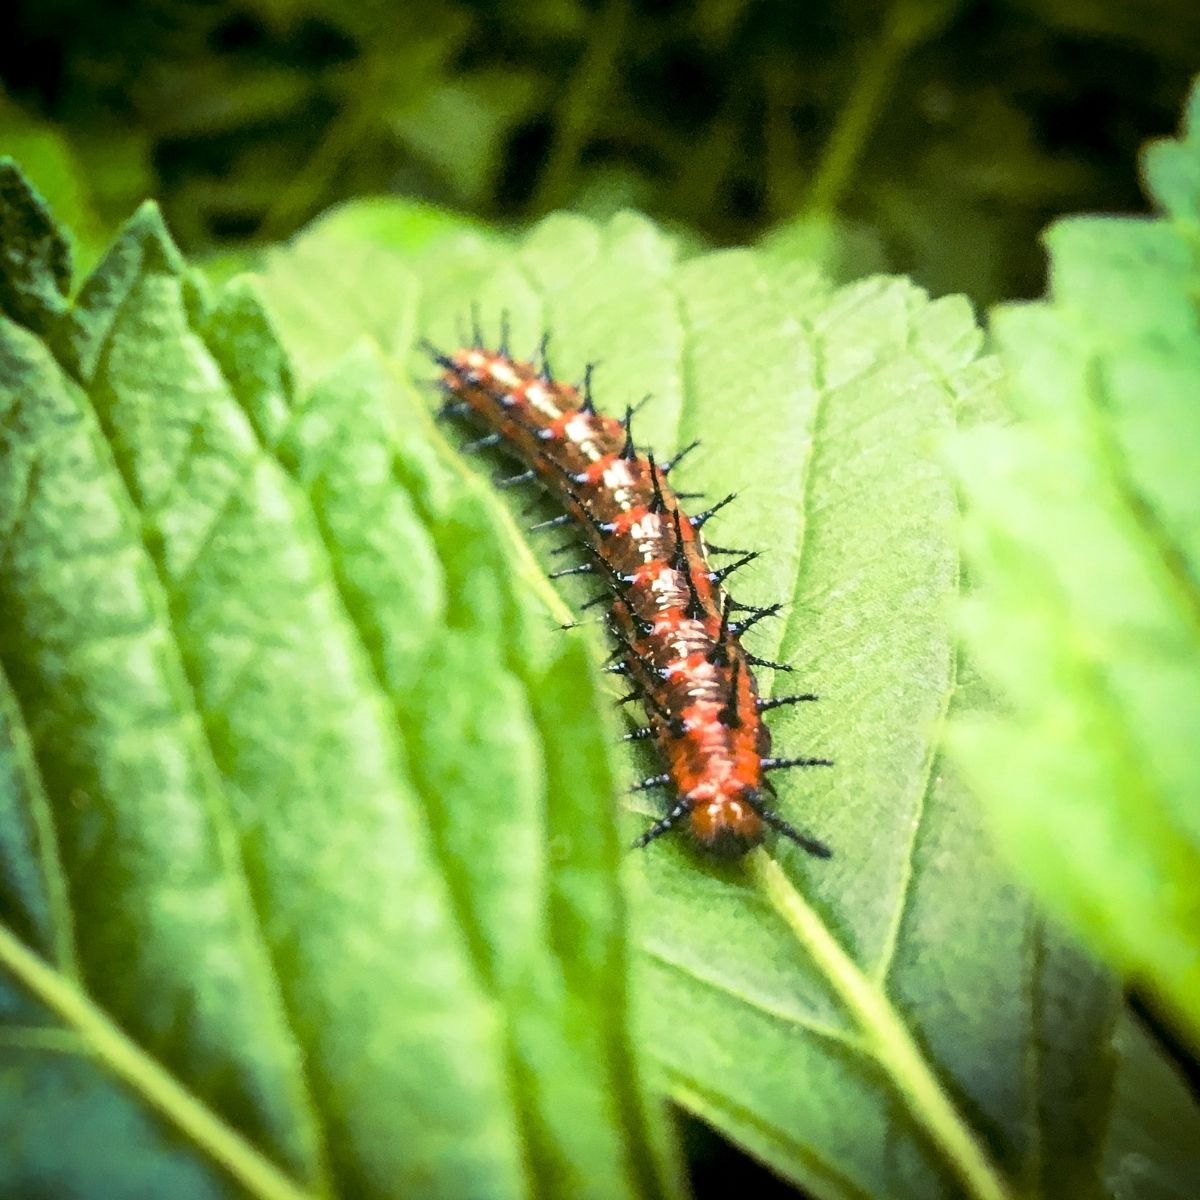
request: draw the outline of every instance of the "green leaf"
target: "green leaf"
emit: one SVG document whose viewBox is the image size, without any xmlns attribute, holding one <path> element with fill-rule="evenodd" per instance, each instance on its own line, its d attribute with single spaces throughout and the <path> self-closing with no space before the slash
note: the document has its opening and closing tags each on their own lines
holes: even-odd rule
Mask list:
<svg viewBox="0 0 1200 1200">
<path fill-rule="evenodd" d="M 466 204 L 481 204 L 492 191 L 509 133 L 541 102 L 544 86 L 533 72 L 517 72 L 507 68 L 469 73 L 439 85 L 389 116 L 389 124 L 398 139 L 421 160 L 430 164 L 446 179 L 454 196 Z"/>
<path fill-rule="evenodd" d="M 552 216 L 511 248 L 464 231 L 399 253 L 379 209 L 354 242 L 352 214 L 332 239 L 319 227 L 273 257 L 261 285 L 287 342 L 316 376 L 362 328 L 384 329 L 388 352 L 403 357 L 416 330 L 447 346 L 474 303 L 494 336 L 499 311 L 508 311 L 516 348 L 531 348 L 547 328 L 554 372 L 571 379 L 594 357 L 596 396 L 613 411 L 652 392 L 634 425 L 639 439 L 666 449 L 702 435 L 681 486 L 744 490 L 713 538 L 771 550 L 740 576 L 739 599 L 791 601 L 783 629 L 751 635 L 757 653 L 783 653 L 799 670 L 777 688 L 814 688 L 823 700 L 774 719 L 779 745 L 799 753 L 829 753 L 837 767 L 780 785 L 781 811 L 834 846 L 830 862 L 810 861 L 784 843 L 740 869 L 698 861 L 679 840 L 661 842 L 628 864 L 642 953 L 635 980 L 643 1009 L 643 1043 L 672 1097 L 818 1197 L 1100 1195 L 1100 1149 L 1110 1087 L 1107 1045 L 1116 1002 L 1110 980 L 1044 924 L 990 847 L 975 805 L 936 746 L 946 715 L 987 706 L 986 689 L 955 659 L 952 614 L 958 583 L 955 488 L 940 454 L 946 435 L 998 413 L 996 363 L 979 355 L 980 334 L 962 300 L 932 302 L 904 280 L 875 278 L 837 290 L 788 256 L 740 251 L 680 260 L 674 242 L 629 213 L 604 224 Z M 357 300 L 358 307 L 297 303 L 300 290 Z M 650 819 L 649 804 L 626 818 L 630 836 Z M 429 379 L 428 361 L 412 356 L 412 373 Z"/>
<path fill-rule="evenodd" d="M 98 214 L 84 164 L 80 162 L 76 149 L 60 129 L 30 117 L 6 98 L 0 89 L 0 127 L 3 131 L 4 154 L 21 162 L 24 170 L 47 200 L 62 223 L 83 267 L 90 268 L 102 252 L 108 235 Z"/>
<path fill-rule="evenodd" d="M 171 245 L 153 206 L 139 211 L 70 306 L 45 210 L 12 166 L 2 166 L 4 315 L 0 319 L 0 1048 L 1 1193 L 70 1196 L 651 1196 L 674 1191 L 670 1159 L 638 1078 L 629 1031 L 612 778 L 590 660 L 579 640 L 557 634 L 561 605 L 511 572 L 512 536 L 491 495 L 431 442 L 424 407 L 368 343 L 348 347 L 314 385 L 298 391 L 268 318 L 244 280 L 210 301 Z"/>
<path fill-rule="evenodd" d="M 958 456 L 968 504 L 967 544 L 980 587 L 964 613 L 968 643 L 980 667 L 1006 700 L 1005 716 L 960 723 L 953 739 L 960 765 L 986 803 L 1000 840 L 1044 901 L 1140 987 L 1155 995 L 1194 1038 L 1200 1038 L 1200 823 L 1195 801 L 1200 781 L 1195 745 L 1200 718 L 1200 443 L 1196 435 L 1200 364 L 1196 300 L 1200 290 L 1196 182 L 1200 175 L 1200 90 L 1183 140 L 1150 148 L 1148 181 L 1166 211 L 1158 219 L 1075 217 L 1050 229 L 1051 287 L 1047 301 L 997 311 L 995 337 L 1012 376 L 1012 401 L 1021 419 L 1010 428 L 981 431 L 963 442 Z"/>
<path fill-rule="evenodd" d="M 37 331 L 48 325 L 62 312 L 71 272 L 70 248 L 41 197 L 29 193 L 10 158 L 0 157 L 0 300 L 4 310 Z"/>
<path fill-rule="evenodd" d="M 1200 1171 L 1200 1110 L 1188 1085 L 1139 1024 L 1126 1016 L 1117 1027 L 1113 1045 L 1120 1060 L 1105 1159 L 1107 1186 L 1114 1200 L 1191 1200 Z"/>
</svg>

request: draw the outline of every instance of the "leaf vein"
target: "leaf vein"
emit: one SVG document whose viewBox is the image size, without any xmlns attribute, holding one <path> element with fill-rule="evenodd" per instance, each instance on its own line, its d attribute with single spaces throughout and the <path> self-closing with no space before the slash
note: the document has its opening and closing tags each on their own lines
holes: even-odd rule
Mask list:
<svg viewBox="0 0 1200 1200">
<path fill-rule="evenodd" d="M 317 1180 L 327 1179 L 325 1136 L 318 1110 L 307 1079 L 304 1051 L 287 1006 L 280 978 L 243 861 L 239 837 L 227 807 L 223 783 L 210 732 L 201 708 L 195 684 L 188 672 L 183 639 L 170 604 L 172 591 L 163 566 L 146 541 L 143 514 L 132 482 L 117 450 L 118 440 L 102 416 L 82 379 L 78 391 L 83 406 L 91 413 L 132 517 L 130 524 L 136 532 L 155 581 L 158 596 L 148 595 L 152 607 L 158 611 L 175 652 L 183 700 L 187 705 L 202 743 L 207 774 L 212 781 L 208 811 L 228 873 L 237 881 L 231 893 L 244 916 L 244 941 L 297 1056 L 297 1101 L 308 1122 Z M 125 307 L 136 290 L 132 284 L 119 302 L 97 351 L 93 378 L 102 374 Z M 212 1122 L 223 1123 L 212 1113 Z M 318 1190 L 325 1192 L 328 1186 L 321 1184 Z M 201 1146 L 211 1152 L 212 1145 Z"/>
<path fill-rule="evenodd" d="M 770 1004 L 760 997 L 732 986 L 725 980 L 706 974 L 670 955 L 661 945 L 643 945 L 644 952 L 664 966 L 765 1016 L 825 1040 L 836 1041 L 860 1053 L 869 1053 L 866 1043 L 850 1031 L 805 1017 L 783 1007 Z"/>
<path fill-rule="evenodd" d="M 76 945 L 76 935 L 68 884 L 61 858 L 57 827 L 38 761 L 37 755 L 19 699 L 9 680 L 9 673 L 0 653 L 0 704 L 9 709 L 12 726 L 11 746 L 16 755 L 18 767 L 27 777 L 31 817 L 34 825 L 39 863 L 46 892 L 46 902 L 52 927 L 51 931 L 56 967 L 73 980 L 78 980 L 81 974 Z"/>
</svg>

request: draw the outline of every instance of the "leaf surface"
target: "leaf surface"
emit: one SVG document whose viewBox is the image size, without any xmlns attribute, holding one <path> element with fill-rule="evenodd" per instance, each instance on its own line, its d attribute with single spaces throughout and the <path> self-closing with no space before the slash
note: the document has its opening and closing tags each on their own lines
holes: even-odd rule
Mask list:
<svg viewBox="0 0 1200 1200">
<path fill-rule="evenodd" d="M 1099 1143 L 1109 1086 L 1106 1046 L 1115 1002 L 1110 982 L 1043 924 L 990 848 L 975 805 L 935 745 L 948 714 L 989 704 L 985 690 L 954 657 L 953 610 L 958 588 L 955 492 L 941 449 L 953 429 L 998 415 L 996 363 L 980 356 L 980 334 L 961 300 L 932 302 L 904 280 L 874 279 L 834 290 L 809 266 L 773 253 L 729 252 L 682 260 L 671 240 L 628 213 L 602 226 L 572 217 L 550 217 L 514 247 L 482 243 L 469 229 L 398 255 L 405 214 L 397 209 L 394 232 L 377 206 L 361 241 L 374 250 L 370 323 L 401 306 L 438 346 L 458 344 L 457 324 L 477 305 L 494 337 L 500 310 L 508 312 L 516 348 L 530 350 L 548 328 L 554 373 L 575 379 L 594 357 L 597 401 L 612 412 L 653 394 L 634 422 L 635 436 L 665 452 L 698 436 L 705 441 L 681 471 L 682 486 L 743 493 L 713 530 L 714 541 L 771 551 L 738 577 L 739 599 L 790 602 L 783 625 L 751 635 L 751 649 L 768 657 L 780 651 L 798 668 L 776 690 L 816 690 L 823 700 L 772 717 L 779 745 L 791 753 L 829 754 L 837 767 L 780 784 L 781 811 L 834 846 L 832 861 L 806 860 L 785 843 L 747 870 L 712 867 L 669 839 L 629 863 L 641 952 L 644 1041 L 673 1097 L 818 1196 L 982 1196 L 1100 1194 Z M 306 317 L 289 299 L 322 258 L 321 289 L 355 289 L 355 272 L 333 258 L 353 228 L 353 210 L 343 210 L 336 240 L 319 226 L 273 260 L 262 284 L 288 344 L 301 346 L 315 371 L 354 333 L 354 318 Z M 631 835 L 651 817 L 651 805 L 626 819 Z M 414 356 L 413 374 L 428 379 L 430 366 Z"/>
</svg>

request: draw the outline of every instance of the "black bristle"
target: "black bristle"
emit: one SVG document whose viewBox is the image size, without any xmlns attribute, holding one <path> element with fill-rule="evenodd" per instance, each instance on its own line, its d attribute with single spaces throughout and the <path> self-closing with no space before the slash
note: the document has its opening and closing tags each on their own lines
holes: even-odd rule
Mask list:
<svg viewBox="0 0 1200 1200">
<path fill-rule="evenodd" d="M 541 381 L 548 384 L 553 383 L 553 376 L 548 357 L 548 348 L 550 340 L 550 333 L 547 329 L 540 339 L 534 360 L 538 367 L 538 374 Z"/>
<path fill-rule="evenodd" d="M 733 563 L 717 571 L 709 573 L 709 577 L 712 582 L 719 584 L 735 572 L 759 557 L 761 552 L 749 552 Z"/>
<path fill-rule="evenodd" d="M 578 511 L 577 515 L 587 522 L 600 538 L 606 537 L 606 529 L 604 523 L 600 522 L 590 511 L 580 495 L 574 492 L 568 492 L 569 497 L 576 504 Z"/>
<path fill-rule="evenodd" d="M 716 545 L 710 542 L 706 539 L 704 544 L 707 551 L 712 554 L 729 556 L 740 555 L 751 553 L 751 551 L 745 548 L 730 548 Z"/>
<path fill-rule="evenodd" d="M 689 518 L 693 528 L 700 529 L 713 516 L 736 498 L 737 493 L 733 492 L 707 509 Z"/>
<path fill-rule="evenodd" d="M 510 342 L 511 337 L 510 320 L 510 315 L 507 309 L 502 309 L 500 313 L 500 331 L 498 351 L 501 356 L 507 359 L 511 357 Z"/>
<path fill-rule="evenodd" d="M 777 604 L 754 614 L 744 620 L 734 623 L 730 627 L 734 634 L 739 637 L 759 622 L 770 617 L 777 616 L 782 609 L 783 605 Z"/>
<path fill-rule="evenodd" d="M 729 616 L 731 606 L 727 596 L 722 607 L 721 622 L 713 649 L 709 652 L 708 661 L 715 665 L 724 665 L 728 660 L 728 652 L 727 641 L 730 628 Z M 737 660 L 735 660 L 735 674 L 737 666 Z"/>
<path fill-rule="evenodd" d="M 498 432 L 492 432 L 474 440 L 464 443 L 461 448 L 463 454 L 471 454 L 493 448 L 498 445 L 504 440 L 502 434 Z"/>
<path fill-rule="evenodd" d="M 642 655 L 623 635 L 619 629 L 614 628 L 609 631 L 618 645 L 613 656 L 619 655 L 623 657 L 626 662 L 637 662 L 646 673 L 651 674 L 655 673 L 656 669 L 653 663 Z M 639 618 L 635 618 L 635 622 L 644 636 L 650 629 L 649 623 L 643 621 Z"/>
<path fill-rule="evenodd" d="M 477 301 L 472 301 L 470 308 L 472 343 L 473 348 L 478 349 L 482 349 L 484 344 L 484 339 L 481 327 L 480 310 L 479 305 Z"/>
<path fill-rule="evenodd" d="M 466 416 L 472 411 L 471 406 L 467 401 L 457 400 L 450 400 L 439 407 L 436 413 L 436 419 L 440 421 Z"/>
<path fill-rule="evenodd" d="M 626 461 L 633 461 L 637 456 L 632 434 L 632 423 L 633 411 L 632 407 L 627 406 L 622 424 L 625 431 L 625 441 L 619 456 Z"/>
<path fill-rule="evenodd" d="M 629 792 L 636 792 L 650 790 L 654 788 L 669 785 L 671 776 L 667 773 L 660 774 L 646 777 L 630 787 Z"/>
<path fill-rule="evenodd" d="M 790 758 L 762 758 L 761 763 L 762 771 L 770 771 L 800 767 L 830 767 L 834 765 L 832 761 L 824 758 L 794 757 Z"/>
<path fill-rule="evenodd" d="M 590 416 L 596 412 L 592 392 L 592 380 L 595 363 L 590 361 L 585 366 L 583 379 L 579 389 L 584 397 L 580 410 Z"/>
<path fill-rule="evenodd" d="M 760 697 L 757 702 L 757 708 L 760 713 L 788 705 L 807 702 L 816 702 L 819 698 L 816 694 L 810 693 L 788 695 L 766 699 Z"/>
<path fill-rule="evenodd" d="M 682 448 L 671 458 L 664 462 L 660 468 L 663 475 L 667 476 L 687 455 L 700 446 L 700 440 L 696 439 Z"/>
<path fill-rule="evenodd" d="M 551 518 L 537 523 L 527 528 L 527 533 L 535 533 L 555 528 L 559 528 L 563 526 L 571 523 L 573 519 L 569 513 L 563 513 Z"/>
<path fill-rule="evenodd" d="M 652 452 L 648 452 L 647 457 L 653 492 L 653 496 L 649 511 L 656 514 L 663 512 L 665 508 L 665 501 L 661 489 L 658 469 Z"/>
<path fill-rule="evenodd" d="M 422 339 L 419 346 L 435 364 L 448 371 L 457 372 L 458 368 L 454 361 L 442 352 L 427 339 Z"/>
<path fill-rule="evenodd" d="M 563 578 L 570 576 L 596 573 L 596 564 L 588 562 L 578 565 L 574 567 L 561 569 L 550 573 L 548 578 L 553 579 Z"/>
<path fill-rule="evenodd" d="M 657 821 L 631 843 L 631 849 L 643 848 L 667 832 L 690 811 L 690 806 L 687 801 L 680 799 L 669 812 Z"/>
<path fill-rule="evenodd" d="M 530 469 L 512 476 L 506 477 L 496 477 L 494 481 L 498 488 L 505 489 L 519 486 L 533 481 L 537 478 L 535 470 Z"/>
<path fill-rule="evenodd" d="M 761 658 L 755 655 L 747 654 L 746 657 L 748 662 L 752 665 L 791 673 L 795 668 L 788 664 L 781 663 Z"/>
<path fill-rule="evenodd" d="M 680 510 L 677 505 L 672 511 L 676 542 L 672 563 L 672 567 L 686 579 L 689 595 L 689 603 L 686 612 L 687 617 L 692 620 L 701 620 L 705 614 L 704 605 L 696 589 L 694 580 L 687 560 L 686 549 L 682 536 Z"/>
<path fill-rule="evenodd" d="M 798 845 L 812 856 L 825 859 L 832 857 L 832 851 L 825 843 L 803 834 L 770 808 L 763 804 L 760 797 L 747 794 L 746 799 L 750 806 L 769 827 Z"/>
</svg>

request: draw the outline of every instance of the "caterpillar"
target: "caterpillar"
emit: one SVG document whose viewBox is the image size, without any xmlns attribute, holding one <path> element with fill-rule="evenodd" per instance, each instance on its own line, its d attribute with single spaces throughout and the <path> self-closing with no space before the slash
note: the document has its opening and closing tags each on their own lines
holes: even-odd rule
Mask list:
<svg viewBox="0 0 1200 1200">
<path fill-rule="evenodd" d="M 707 522 L 735 498 L 732 494 L 689 517 L 669 481 L 672 470 L 699 443 L 692 443 L 663 463 L 634 443 L 631 407 L 622 420 L 597 411 L 592 394 L 592 363 L 577 386 L 557 381 L 549 367 L 545 336 L 531 362 L 512 358 L 505 319 L 498 349 L 485 349 L 476 318 L 471 343 L 445 354 L 426 341 L 422 346 L 442 372 L 436 384 L 444 395 L 438 417 L 464 419 L 487 431 L 462 447 L 468 453 L 499 447 L 520 463 L 521 471 L 495 482 L 504 489 L 537 482 L 560 503 L 563 512 L 532 527 L 532 533 L 572 526 L 580 536 L 559 550 L 581 549 L 586 561 L 551 573 L 551 578 L 579 575 L 597 576 L 606 587 L 584 607 L 608 602 L 607 625 L 616 646 L 608 669 L 629 678 L 633 688 L 619 703 L 640 700 L 647 722 L 626 734 L 626 740 L 650 739 L 657 745 L 665 770 L 640 781 L 633 791 L 667 788 L 673 798 L 666 812 L 634 841 L 641 848 L 676 827 L 685 827 L 698 847 L 720 858 L 736 858 L 762 842 L 769 827 L 817 857 L 829 857 L 829 847 L 793 827 L 775 811 L 769 773 L 787 768 L 833 765 L 827 758 L 773 756 L 765 712 L 782 706 L 816 700 L 811 692 L 762 698 L 752 668 L 791 669 L 746 652 L 740 635 L 783 607 L 739 604 L 723 589 L 724 581 L 758 554 L 714 545 L 701 534 Z M 713 553 L 735 559 L 717 570 L 708 560 Z"/>
</svg>

